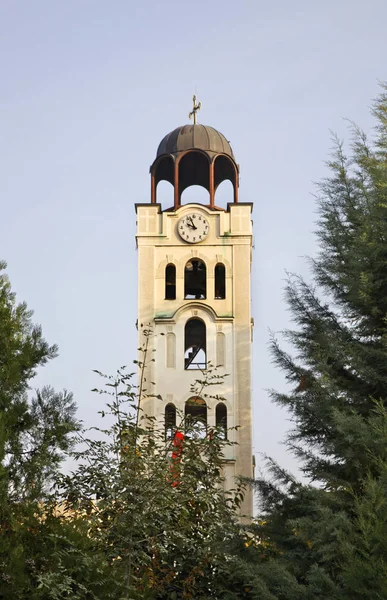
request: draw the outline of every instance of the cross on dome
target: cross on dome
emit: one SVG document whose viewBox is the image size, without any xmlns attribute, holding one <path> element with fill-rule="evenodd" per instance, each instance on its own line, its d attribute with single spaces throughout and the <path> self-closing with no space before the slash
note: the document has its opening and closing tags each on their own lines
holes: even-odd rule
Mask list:
<svg viewBox="0 0 387 600">
<path fill-rule="evenodd" d="M 196 95 L 193 95 L 193 109 L 189 114 L 189 118 L 190 120 L 193 116 L 194 124 L 194 126 L 197 122 L 197 114 L 196 114 L 201 108 L 201 102 L 198 102 L 198 104 L 196 104 L 196 99 L 197 99 Z"/>
</svg>

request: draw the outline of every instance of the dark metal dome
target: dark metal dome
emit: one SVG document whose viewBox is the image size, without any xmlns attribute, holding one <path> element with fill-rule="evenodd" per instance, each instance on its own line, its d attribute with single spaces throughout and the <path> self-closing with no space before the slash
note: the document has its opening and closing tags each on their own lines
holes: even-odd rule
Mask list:
<svg viewBox="0 0 387 600">
<path fill-rule="evenodd" d="M 222 154 L 226 154 L 235 160 L 231 146 L 227 139 L 218 131 L 212 127 L 199 124 L 189 124 L 177 128 L 165 136 L 159 145 L 157 152 L 157 158 L 166 154 L 177 154 L 184 151 L 194 149 L 201 150 L 209 153 Z"/>
</svg>

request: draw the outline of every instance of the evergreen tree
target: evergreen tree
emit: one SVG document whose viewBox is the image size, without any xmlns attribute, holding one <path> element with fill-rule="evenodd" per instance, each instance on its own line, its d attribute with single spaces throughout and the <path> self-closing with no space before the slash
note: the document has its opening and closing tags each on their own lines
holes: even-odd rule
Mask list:
<svg viewBox="0 0 387 600">
<path fill-rule="evenodd" d="M 352 125 L 351 155 L 347 157 L 342 143 L 335 138 L 334 152 L 328 164 L 331 173 L 320 184 L 317 200 L 319 210 L 318 235 L 321 251 L 311 263 L 313 279 L 312 286 L 299 277 L 290 275 L 286 289 L 287 301 L 297 329 L 284 331 L 284 338 L 293 346 L 294 354 L 287 353 L 274 338 L 272 350 L 275 363 L 283 370 L 291 389 L 288 393 L 272 392 L 272 399 L 290 412 L 294 426 L 286 443 L 300 460 L 304 475 L 318 486 L 303 485 L 270 460 L 271 481 L 260 479 L 256 483 L 265 517 L 257 532 L 265 547 L 265 560 L 285 563 L 288 569 L 305 588 L 310 598 L 385 598 L 386 549 L 385 492 L 387 430 L 385 426 L 387 394 L 387 92 L 385 87 L 374 105 L 373 113 L 376 119 L 376 138 L 371 144 L 363 132 Z"/>
</svg>

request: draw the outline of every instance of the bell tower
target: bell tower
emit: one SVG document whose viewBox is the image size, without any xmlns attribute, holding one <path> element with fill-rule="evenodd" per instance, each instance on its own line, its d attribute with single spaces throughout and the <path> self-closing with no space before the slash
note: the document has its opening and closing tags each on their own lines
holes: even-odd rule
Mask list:
<svg viewBox="0 0 387 600">
<path fill-rule="evenodd" d="M 164 137 L 159 145 L 156 157 L 150 168 L 151 180 L 151 203 L 136 204 L 138 261 L 138 323 L 151 323 L 155 334 L 149 342 L 156 351 L 147 376 L 148 381 L 155 382 L 154 391 L 164 399 L 147 398 L 143 406 L 144 414 L 155 417 L 170 437 L 178 426 L 176 414 L 191 415 L 207 430 L 219 426 L 234 444 L 226 447 L 224 463 L 225 488 L 233 488 L 235 476 L 253 477 L 251 386 L 251 349 L 252 331 L 250 281 L 252 242 L 251 204 L 238 201 L 239 171 L 230 144 L 222 134 L 212 127 L 196 124 L 196 113 L 194 123 L 179 127 Z M 228 374 L 223 383 L 209 393 L 222 395 L 224 401 L 190 397 L 190 386 L 210 364 L 217 367 L 217 374 Z M 208 191 L 208 204 L 192 203 L 181 205 L 181 193 L 191 185 L 200 185 Z M 233 197 L 226 210 L 215 205 L 217 187 L 225 180 L 230 180 L 233 187 Z M 170 208 L 163 210 L 157 200 L 157 184 L 164 179 L 174 187 Z M 244 515 L 252 515 L 252 495 L 248 490 L 241 510 Z"/>
</svg>

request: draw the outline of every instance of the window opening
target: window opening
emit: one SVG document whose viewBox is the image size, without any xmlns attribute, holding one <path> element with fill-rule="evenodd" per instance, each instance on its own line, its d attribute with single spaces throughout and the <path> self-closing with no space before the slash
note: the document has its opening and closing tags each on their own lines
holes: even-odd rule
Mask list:
<svg viewBox="0 0 387 600">
<path fill-rule="evenodd" d="M 176 427 L 176 407 L 172 404 L 167 404 L 165 408 L 165 436 L 166 440 L 173 439 L 175 433 Z"/>
<path fill-rule="evenodd" d="M 201 437 L 205 437 L 207 430 L 207 406 L 204 400 L 198 397 L 193 397 L 186 401 L 185 408 L 185 418 L 186 428 L 190 429 L 189 428 L 193 427 L 196 433 Z"/>
<path fill-rule="evenodd" d="M 207 153 L 204 153 L 196 151 L 190 151 L 182 157 L 178 164 L 179 189 L 186 199 L 186 195 L 182 192 L 192 186 L 201 186 L 206 189 L 202 192 L 193 196 L 188 194 L 187 199 L 190 202 L 201 202 L 203 197 L 203 204 L 208 204 L 209 188 L 209 161 L 210 159 Z"/>
<path fill-rule="evenodd" d="M 185 205 L 191 203 L 207 205 L 209 204 L 209 192 L 203 187 L 199 185 L 191 185 L 182 192 L 181 199 L 181 205 Z"/>
<path fill-rule="evenodd" d="M 172 182 L 171 184 L 169 181 L 163 180 L 158 182 L 156 192 L 156 202 L 161 205 L 161 210 L 163 211 L 169 209 L 174 206 L 174 188 L 173 184 L 174 178 L 174 166 L 172 158 L 169 162 L 168 159 L 165 164 L 169 163 L 168 168 L 169 174 L 167 175 L 171 176 Z M 160 162 L 159 167 L 162 166 Z M 172 173 L 169 172 L 172 171 Z"/>
<path fill-rule="evenodd" d="M 219 262 L 215 267 L 215 299 L 225 299 L 226 295 L 225 276 L 225 266 Z"/>
<path fill-rule="evenodd" d="M 165 271 L 165 299 L 172 300 L 176 299 L 176 267 L 172 264 L 167 264 Z"/>
<path fill-rule="evenodd" d="M 185 299 L 206 299 L 206 265 L 201 259 L 192 259 L 186 263 L 184 275 L 184 293 Z"/>
<path fill-rule="evenodd" d="M 227 205 L 234 202 L 234 186 L 231 180 L 223 180 L 220 184 L 216 186 L 215 201 L 215 205 L 220 208 L 223 208 L 227 210 Z M 218 170 L 216 179 L 218 180 L 221 175 Z M 220 156 L 216 160 L 218 163 Z M 215 170 L 216 168 L 216 162 L 215 164 Z"/>
<path fill-rule="evenodd" d="M 218 430 L 218 434 L 220 435 L 222 439 L 227 439 L 227 406 L 223 403 L 219 403 L 216 407 L 216 426 Z"/>
<path fill-rule="evenodd" d="M 193 318 L 186 322 L 185 329 L 185 369 L 206 369 L 206 327 L 203 321 L 197 318 Z"/>
</svg>

